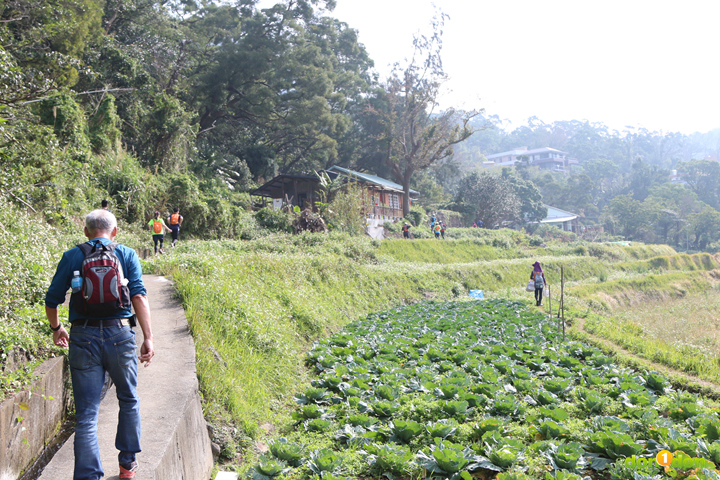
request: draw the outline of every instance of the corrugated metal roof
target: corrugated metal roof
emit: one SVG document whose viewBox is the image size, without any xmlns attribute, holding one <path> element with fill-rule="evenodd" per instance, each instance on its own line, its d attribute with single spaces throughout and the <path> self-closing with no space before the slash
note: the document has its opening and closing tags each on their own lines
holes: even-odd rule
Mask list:
<svg viewBox="0 0 720 480">
<path fill-rule="evenodd" d="M 487 159 L 491 159 L 505 156 L 509 156 L 513 155 L 518 156 L 541 153 L 546 152 L 567 154 L 567 152 L 562 151 L 549 147 L 543 147 L 529 150 L 525 147 L 517 148 L 512 150 L 489 155 L 485 155 Z"/>
<path fill-rule="evenodd" d="M 547 218 L 545 219 L 540 221 L 540 223 L 558 223 L 570 221 L 574 220 L 578 218 L 578 216 L 568 216 L 566 217 L 557 217 Z"/>
<path fill-rule="evenodd" d="M 548 208 L 548 214 L 546 218 L 547 219 L 562 217 L 580 217 L 577 214 L 554 207 L 548 205 L 544 205 Z"/>
<path fill-rule="evenodd" d="M 337 172 L 356 177 L 361 180 L 381 186 L 386 189 L 399 192 L 403 192 L 403 187 L 396 183 L 371 174 L 358 172 L 338 166 L 333 166 L 326 171 L 331 172 Z M 419 195 L 419 192 L 410 189 L 410 194 Z"/>
</svg>

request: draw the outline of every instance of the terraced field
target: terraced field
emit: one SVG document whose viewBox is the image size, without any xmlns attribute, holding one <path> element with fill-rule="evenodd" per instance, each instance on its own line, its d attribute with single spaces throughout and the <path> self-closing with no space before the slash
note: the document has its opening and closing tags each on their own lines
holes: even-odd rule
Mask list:
<svg viewBox="0 0 720 480">
<path fill-rule="evenodd" d="M 624 368 L 595 348 L 576 342 L 559 342 L 557 327 L 545 315 L 518 302 L 494 300 L 473 302 L 423 303 L 371 315 L 352 323 L 341 332 L 318 342 L 307 356 L 307 364 L 318 374 L 311 387 L 296 397 L 295 422 L 250 471 L 256 480 L 280 477 L 301 478 L 319 475 L 326 479 L 344 478 L 474 478 L 621 479 L 699 478 L 720 479 L 714 468 L 720 461 L 720 420 L 717 403 L 687 392 L 673 390 L 666 379 L 656 373 Z M 653 459 L 662 449 L 676 453 L 672 465 L 664 470 Z M 635 457 L 652 461 L 626 461 Z"/>
</svg>

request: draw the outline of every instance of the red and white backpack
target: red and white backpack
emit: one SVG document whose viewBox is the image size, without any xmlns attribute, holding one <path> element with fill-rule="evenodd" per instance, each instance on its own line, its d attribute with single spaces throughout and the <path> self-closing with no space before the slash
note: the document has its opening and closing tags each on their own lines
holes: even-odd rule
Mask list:
<svg viewBox="0 0 720 480">
<path fill-rule="evenodd" d="M 99 241 L 93 245 L 86 243 L 78 245 L 85 256 L 80 271 L 83 282 L 82 290 L 73 294 L 73 305 L 77 312 L 85 317 L 92 318 L 107 318 L 120 313 L 131 306 L 129 289 L 119 259 L 115 253 L 115 249 L 119 244 L 115 242 L 104 245 Z"/>
</svg>

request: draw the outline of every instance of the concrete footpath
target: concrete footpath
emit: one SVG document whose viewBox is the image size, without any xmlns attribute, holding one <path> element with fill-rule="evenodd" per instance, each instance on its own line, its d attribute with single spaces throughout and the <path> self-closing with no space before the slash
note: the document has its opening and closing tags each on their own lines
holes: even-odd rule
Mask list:
<svg viewBox="0 0 720 480">
<path fill-rule="evenodd" d="M 135 477 L 138 480 L 209 480 L 213 463 L 210 439 L 202 413 L 196 373 L 194 345 L 182 307 L 174 298 L 172 283 L 164 277 L 145 275 L 144 281 L 147 288 L 151 311 L 154 340 L 155 356 L 150 367 L 138 367 L 138 390 L 141 402 L 142 434 L 141 446 L 143 450 L 138 456 L 139 470 Z M 108 391 L 101 405 L 98 432 L 102 462 L 106 480 L 118 479 L 119 471 L 115 446 L 115 436 L 119 409 L 114 387 Z M 55 456 L 42 473 L 39 480 L 73 480 L 74 453 L 72 436 Z M 142 331 L 136 326 L 138 346 L 143 342 Z"/>
</svg>

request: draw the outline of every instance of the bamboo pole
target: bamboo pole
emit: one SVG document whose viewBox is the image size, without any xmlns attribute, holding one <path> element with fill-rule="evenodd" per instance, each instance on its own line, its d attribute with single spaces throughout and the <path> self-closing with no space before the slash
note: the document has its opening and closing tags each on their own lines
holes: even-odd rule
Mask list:
<svg viewBox="0 0 720 480">
<path fill-rule="evenodd" d="M 561 317 L 563 337 L 563 341 L 565 341 L 566 336 L 565 335 L 565 328 L 564 305 L 564 267 L 561 266 L 561 299 L 560 301 L 561 305 L 562 317 Z"/>
<path fill-rule="evenodd" d="M 552 321 L 553 310 L 552 309 L 552 297 L 549 284 L 547 284 L 548 292 L 548 293 L 549 311 L 548 313 L 550 321 Z"/>
</svg>

